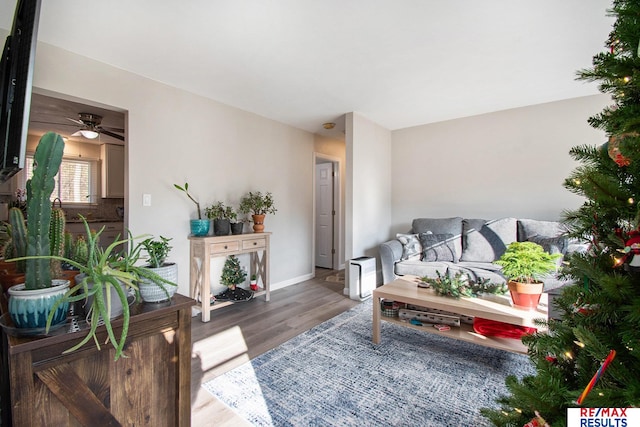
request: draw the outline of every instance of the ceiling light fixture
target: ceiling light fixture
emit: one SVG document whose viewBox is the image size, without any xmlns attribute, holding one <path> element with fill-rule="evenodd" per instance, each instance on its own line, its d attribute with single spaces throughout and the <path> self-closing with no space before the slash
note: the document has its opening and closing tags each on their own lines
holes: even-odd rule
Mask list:
<svg viewBox="0 0 640 427">
<path fill-rule="evenodd" d="M 94 139 L 98 138 L 99 134 L 98 132 L 91 130 L 82 130 L 78 131 L 78 133 L 85 138 L 90 139 Z"/>
<path fill-rule="evenodd" d="M 332 122 L 328 122 L 323 124 L 324 129 L 330 130 L 334 128 L 336 125 L 336 124 Z"/>
</svg>

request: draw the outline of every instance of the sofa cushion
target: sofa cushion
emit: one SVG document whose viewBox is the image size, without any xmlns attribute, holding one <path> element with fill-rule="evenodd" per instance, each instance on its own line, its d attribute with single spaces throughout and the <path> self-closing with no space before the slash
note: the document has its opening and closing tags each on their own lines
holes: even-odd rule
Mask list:
<svg viewBox="0 0 640 427">
<path fill-rule="evenodd" d="M 455 261 L 457 262 L 462 252 L 462 243 L 460 237 L 462 233 L 462 217 L 452 217 L 450 218 L 417 218 L 412 221 L 412 233 L 418 234 L 430 231 L 434 234 L 452 234 L 454 238 L 453 240 L 456 253 L 456 257 Z"/>
<path fill-rule="evenodd" d="M 414 275 L 420 277 L 437 277 L 437 273 L 446 274 L 449 265 L 453 265 L 452 263 L 440 262 L 434 262 L 426 263 L 419 260 L 411 259 L 409 260 L 401 261 L 395 264 L 395 275 Z"/>
<path fill-rule="evenodd" d="M 552 254 L 559 253 L 565 255 L 568 245 L 568 240 L 565 236 L 548 237 L 535 235 L 529 237 L 528 241 L 536 243 L 543 247 L 544 251 Z"/>
<path fill-rule="evenodd" d="M 502 218 L 502 219 L 486 221 L 482 219 L 463 219 L 463 250 L 460 259 L 462 261 L 485 262 L 492 262 L 497 260 L 505 251 L 507 246 L 511 243 L 517 240 L 517 219 L 513 218 Z"/>
<path fill-rule="evenodd" d="M 454 235 L 450 233 L 444 234 L 434 234 L 430 232 L 419 233 L 419 239 L 422 246 L 422 256 L 421 260 L 424 262 L 445 261 L 450 262 L 456 262 L 457 259 L 454 242 L 453 243 Z"/>
<path fill-rule="evenodd" d="M 531 236 L 552 237 L 556 237 L 566 232 L 567 230 L 566 226 L 560 222 L 554 221 L 547 221 L 528 219 L 518 219 L 518 241 L 531 241 Z"/>
<path fill-rule="evenodd" d="M 422 255 L 422 246 L 418 236 L 418 234 L 404 234 L 398 233 L 396 237 L 402 245 L 403 249 L 401 260 L 405 260 L 411 258 L 420 259 Z"/>
</svg>

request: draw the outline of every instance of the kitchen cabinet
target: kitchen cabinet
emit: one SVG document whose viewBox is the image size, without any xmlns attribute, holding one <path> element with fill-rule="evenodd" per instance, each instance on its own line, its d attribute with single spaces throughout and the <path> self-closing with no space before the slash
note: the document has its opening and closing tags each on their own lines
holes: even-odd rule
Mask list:
<svg viewBox="0 0 640 427">
<path fill-rule="evenodd" d="M 120 237 L 124 236 L 124 222 L 89 222 L 89 226 L 91 230 L 99 231 L 103 226 L 104 229 L 100 236 L 100 246 L 105 248 Z M 84 224 L 80 222 L 74 223 L 67 222 L 65 226 L 66 231 L 70 232 L 73 236 L 75 238 L 80 235 L 84 237 L 86 234 Z"/>
<path fill-rule="evenodd" d="M 101 194 L 102 198 L 124 198 L 124 154 L 124 146 L 112 144 L 103 144 L 101 147 L 101 184 L 102 190 Z"/>
</svg>

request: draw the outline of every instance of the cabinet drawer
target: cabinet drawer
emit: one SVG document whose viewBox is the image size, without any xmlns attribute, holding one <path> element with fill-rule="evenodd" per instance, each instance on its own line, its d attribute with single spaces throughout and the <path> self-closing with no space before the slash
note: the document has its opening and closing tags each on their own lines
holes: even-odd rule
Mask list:
<svg viewBox="0 0 640 427">
<path fill-rule="evenodd" d="M 238 251 L 240 246 L 238 241 L 229 241 L 227 242 L 213 243 L 212 245 L 213 253 L 220 253 L 233 252 Z"/>
<path fill-rule="evenodd" d="M 257 239 L 244 240 L 242 243 L 242 249 L 245 250 L 255 248 L 262 248 L 266 247 L 266 239 L 264 238 L 255 238 Z"/>
</svg>

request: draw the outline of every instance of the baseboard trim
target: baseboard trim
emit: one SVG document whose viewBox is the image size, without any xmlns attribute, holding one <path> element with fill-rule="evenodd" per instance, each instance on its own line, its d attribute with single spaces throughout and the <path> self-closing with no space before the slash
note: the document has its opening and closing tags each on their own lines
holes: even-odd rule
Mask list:
<svg viewBox="0 0 640 427">
<path fill-rule="evenodd" d="M 314 274 L 313 273 L 309 273 L 309 274 L 304 275 L 284 281 L 276 283 L 272 283 L 271 286 L 270 290 L 273 291 L 291 286 L 310 279 L 314 278 Z"/>
</svg>

